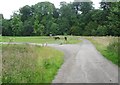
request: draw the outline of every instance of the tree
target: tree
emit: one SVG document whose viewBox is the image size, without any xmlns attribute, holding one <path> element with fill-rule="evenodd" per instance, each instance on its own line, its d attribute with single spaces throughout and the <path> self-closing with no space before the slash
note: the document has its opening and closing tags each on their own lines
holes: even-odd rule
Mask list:
<svg viewBox="0 0 120 85">
<path fill-rule="evenodd" d="M 50 28 L 50 32 L 55 35 L 59 34 L 58 33 L 58 29 L 59 30 L 58 28 L 58 24 L 54 23 L 52 23 Z"/>
<path fill-rule="evenodd" d="M 103 21 L 101 22 L 105 23 L 102 25 L 109 24 L 105 21 L 108 21 L 108 16 L 110 12 L 111 6 L 111 2 L 106 2 L 106 0 L 102 0 L 100 3 L 100 6 L 103 11 L 102 12 Z"/>
<path fill-rule="evenodd" d="M 38 3 L 33 6 L 35 10 L 35 13 L 40 14 L 42 16 L 48 15 L 51 14 L 52 15 L 55 9 L 55 8 L 54 4 L 53 4 L 49 2 L 41 2 L 39 3 Z"/>
<path fill-rule="evenodd" d="M 65 35 L 63 34 L 70 35 L 86 35 L 90 36 L 92 35 L 96 36 L 97 35 L 101 36 L 108 35 L 119 36 L 120 34 L 119 27 L 120 29 L 120 6 L 120 2 L 106 2 L 102 0 L 101 4 L 100 2 L 101 8 L 99 9 L 94 9 L 93 4 L 94 3 L 89 0 L 89 2 L 70 2 L 72 3 L 62 2 L 60 4 L 60 8 L 55 8 L 54 4 L 53 4 L 49 2 L 40 2 L 34 5 L 30 6 L 27 5 L 19 9 L 19 11 L 15 12 L 11 18 L 11 19 L 8 20 L 3 18 L 3 27 L 2 25 L 3 30 L 3 32 L 2 30 L 3 35 L 25 36 L 40 35 L 38 36 L 48 35 L 51 33 L 55 35 Z"/>
<path fill-rule="evenodd" d="M 106 11 L 110 10 L 111 4 L 111 2 L 107 2 L 106 0 L 102 0 L 100 3 L 101 10 L 102 9 Z"/>
<path fill-rule="evenodd" d="M 40 24 L 38 20 L 38 17 L 36 15 L 36 19 L 34 23 L 34 31 L 35 35 L 43 35 L 44 33 L 44 25 Z"/>
<path fill-rule="evenodd" d="M 93 2 L 89 0 L 88 2 L 73 2 L 74 8 L 76 11 L 76 13 L 79 13 L 80 10 L 82 13 L 82 14 L 86 14 L 87 13 L 94 8 L 93 7 L 92 4 L 93 6 Z"/>
<path fill-rule="evenodd" d="M 73 8 L 73 4 L 72 3 L 68 4 L 64 2 L 65 3 L 62 3 L 60 10 L 60 14 L 58 22 L 59 23 L 59 27 L 61 31 L 61 35 L 62 34 L 66 33 L 64 34 L 70 34 L 70 29 L 74 24 L 77 20 L 77 18 L 75 10 Z"/>
<path fill-rule="evenodd" d="M 91 22 L 93 21 L 89 22 L 85 28 L 84 33 L 84 35 L 90 35 L 88 36 L 94 35 L 94 36 L 98 34 L 94 31 L 96 30 L 98 26 L 97 22 Z"/>
<path fill-rule="evenodd" d="M 113 2 L 112 4 L 111 2 L 111 7 L 110 12 L 108 18 L 109 22 L 108 26 L 109 30 L 108 29 L 109 35 L 120 36 L 120 30 L 119 32 L 120 28 L 120 2 Z"/>
<path fill-rule="evenodd" d="M 104 24 L 104 26 L 99 25 L 97 29 L 95 30 L 96 34 L 96 35 L 100 36 L 104 36 L 108 35 L 107 32 L 107 28 Z"/>
<path fill-rule="evenodd" d="M 13 35 L 12 32 L 13 34 L 12 30 L 11 23 L 10 24 L 11 20 L 3 19 L 2 22 L 2 35 L 5 36 L 9 36 Z"/>
<path fill-rule="evenodd" d="M 32 10 L 30 6 L 27 5 L 25 6 L 20 9 L 19 8 L 21 17 L 22 22 L 23 22 L 32 16 L 33 14 Z"/>
<path fill-rule="evenodd" d="M 36 19 L 34 23 L 34 31 L 35 35 L 40 35 L 39 26 L 40 28 L 39 21 Z"/>
<path fill-rule="evenodd" d="M 73 35 L 79 35 L 79 27 L 77 26 L 72 26 L 70 30 L 70 34 Z"/>
<path fill-rule="evenodd" d="M 21 20 L 19 15 L 15 13 L 14 12 L 14 16 L 13 14 L 10 24 L 11 22 L 12 34 L 15 36 L 22 35 L 23 27 L 23 22 Z"/>
<path fill-rule="evenodd" d="M 59 18 L 59 9 L 55 9 L 53 12 L 53 17 L 55 18 Z"/>
<path fill-rule="evenodd" d="M 24 36 L 28 36 L 33 35 L 33 29 L 34 31 L 33 26 L 31 22 L 32 21 L 25 21 L 23 25 L 23 29 L 22 34 Z"/>
</svg>

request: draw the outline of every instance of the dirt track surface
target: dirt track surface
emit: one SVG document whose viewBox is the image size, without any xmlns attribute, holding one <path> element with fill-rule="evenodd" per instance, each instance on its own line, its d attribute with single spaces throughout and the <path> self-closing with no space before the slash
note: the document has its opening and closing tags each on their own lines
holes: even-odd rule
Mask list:
<svg viewBox="0 0 120 85">
<path fill-rule="evenodd" d="M 60 69 L 55 77 L 55 79 L 51 82 L 54 83 L 118 83 L 118 68 L 117 66 L 113 64 L 101 55 L 96 49 L 92 43 L 87 40 L 83 40 L 83 42 L 79 44 L 65 44 L 61 45 L 55 44 L 48 44 L 48 46 L 50 46 L 60 50 L 64 52 L 65 56 L 64 58 L 64 62 Z M 17 43 L 15 42 L 11 43 L 5 42 L 2 44 L 23 44 L 38 45 L 42 46 L 42 44 L 30 43 Z"/>
<path fill-rule="evenodd" d="M 87 40 L 82 40 L 84 41 L 80 44 L 76 45 L 56 45 L 51 47 L 54 47 L 64 52 L 65 54 L 65 61 L 61 68 L 59 70 L 55 78 L 52 83 L 118 83 L 118 68 L 117 66 L 113 64 L 102 56 L 96 49 L 92 43 Z"/>
</svg>

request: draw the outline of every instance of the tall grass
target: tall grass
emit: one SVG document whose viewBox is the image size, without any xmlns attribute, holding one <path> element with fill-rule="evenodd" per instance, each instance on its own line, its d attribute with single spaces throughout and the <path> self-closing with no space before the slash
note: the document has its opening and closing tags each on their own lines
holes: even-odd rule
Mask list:
<svg viewBox="0 0 120 85">
<path fill-rule="evenodd" d="M 119 52 L 118 47 L 119 49 L 119 44 L 118 39 L 114 39 L 112 42 L 111 41 L 107 47 L 107 51 L 109 52 L 108 56 L 112 56 L 110 57 L 106 57 L 110 60 L 114 62 L 112 63 L 118 64 L 119 67 L 120 65 L 119 59 L 120 61 L 120 59 L 118 55 Z M 106 55 L 106 56 L 107 56 L 108 55 Z"/>
<path fill-rule="evenodd" d="M 50 47 L 31 46 L 29 45 L 3 45 L 2 49 L 3 61 L 3 68 L 2 75 L 3 73 L 2 82 L 5 83 L 51 83 L 51 82 L 56 74 L 61 65 L 62 65 L 63 61 L 63 53 Z"/>
<path fill-rule="evenodd" d="M 120 59 L 118 55 L 119 51 L 118 53 L 119 49 L 118 51 L 119 46 L 119 42 L 118 39 L 120 38 L 116 37 L 86 37 L 86 39 L 90 40 L 96 47 L 98 51 L 100 51 L 103 56 L 107 58 L 107 59 L 111 61 L 115 64 L 119 66 L 120 66 L 120 62 L 119 61 Z"/>
</svg>

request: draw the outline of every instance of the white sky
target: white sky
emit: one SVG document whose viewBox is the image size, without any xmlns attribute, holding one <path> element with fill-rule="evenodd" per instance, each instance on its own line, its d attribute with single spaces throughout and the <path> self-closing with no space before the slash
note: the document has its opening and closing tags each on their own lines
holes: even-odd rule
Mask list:
<svg viewBox="0 0 120 85">
<path fill-rule="evenodd" d="M 46 1 L 48 1 L 54 4 L 56 8 L 57 7 L 58 9 L 59 5 L 59 4 L 61 1 L 72 2 L 75 0 L 0 0 L 0 13 L 2 13 L 5 19 L 6 17 L 8 20 L 13 13 L 15 11 L 20 10 L 18 9 L 26 5 L 30 5 L 30 6 L 35 4 L 39 2 Z M 98 8 L 99 6 L 99 2 L 102 0 L 92 0 L 95 6 L 93 7 Z"/>
</svg>

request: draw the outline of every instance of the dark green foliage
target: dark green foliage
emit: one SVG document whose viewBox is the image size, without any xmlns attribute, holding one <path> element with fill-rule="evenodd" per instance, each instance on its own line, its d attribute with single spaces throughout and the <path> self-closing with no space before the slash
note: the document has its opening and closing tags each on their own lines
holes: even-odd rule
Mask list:
<svg viewBox="0 0 120 85">
<path fill-rule="evenodd" d="M 101 9 L 94 9 L 93 4 L 92 2 L 75 2 L 71 3 L 61 2 L 60 4 L 60 8 L 55 8 L 54 4 L 53 4 L 49 2 L 40 2 L 34 5 L 30 6 L 27 5 L 19 9 L 19 11 L 13 14 L 13 16 L 9 20 L 2 18 L 3 21 L 2 32 L 3 35 L 16 36 L 24 36 L 35 35 L 41 36 L 48 35 L 51 33 L 54 35 L 76 35 L 101 36 L 110 35 L 115 36 L 119 36 L 120 34 L 120 2 L 104 2 L 104 0 L 100 4 Z"/>
<path fill-rule="evenodd" d="M 89 36 L 94 35 L 98 35 L 96 30 L 97 30 L 98 25 L 97 22 L 92 22 L 92 21 L 88 23 L 86 27 L 85 25 L 85 28 L 84 35 L 91 35 Z"/>
<path fill-rule="evenodd" d="M 10 22 L 12 20 L 8 20 L 4 19 L 3 21 L 2 19 L 2 35 L 4 36 L 5 35 L 9 35 L 9 36 L 13 35 L 12 30 L 12 28 Z"/>
<path fill-rule="evenodd" d="M 23 22 L 28 19 L 30 18 L 28 17 L 31 17 L 33 13 L 32 10 L 33 9 L 29 6 L 27 5 L 25 6 L 20 9 L 21 21 L 23 21 Z"/>
<path fill-rule="evenodd" d="M 32 24 L 31 21 L 26 21 L 24 22 L 23 33 L 22 31 L 23 35 L 24 36 L 28 36 L 33 35 L 33 29 L 34 29 Z"/>
<path fill-rule="evenodd" d="M 111 7 L 110 12 L 108 18 L 109 22 L 108 23 L 108 27 L 110 31 L 109 30 L 109 34 L 113 35 L 120 36 L 120 2 L 115 2 L 111 4 Z"/>
</svg>

